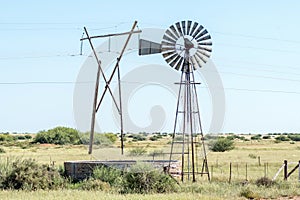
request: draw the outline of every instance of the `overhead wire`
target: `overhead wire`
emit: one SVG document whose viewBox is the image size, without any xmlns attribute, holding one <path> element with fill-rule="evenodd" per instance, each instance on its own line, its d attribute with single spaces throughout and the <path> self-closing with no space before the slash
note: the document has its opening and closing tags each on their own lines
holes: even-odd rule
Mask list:
<svg viewBox="0 0 300 200">
<path fill-rule="evenodd" d="M 92 84 L 95 82 L 91 81 L 35 81 L 30 81 L 26 82 L 0 82 L 0 86 L 3 85 L 33 85 L 38 84 L 38 85 L 42 84 L 61 85 L 80 84 Z M 228 90 L 237 91 L 248 92 L 252 92 L 271 93 L 278 93 L 291 94 L 295 94 L 300 95 L 300 91 L 288 91 L 282 90 L 262 89 L 254 89 L 244 88 L 224 87 L 220 87 L 218 88 L 214 87 L 210 89 Z M 124 84 L 145 84 L 144 82 L 132 81 L 121 81 L 123 85 Z M 158 83 L 150 83 L 148 84 L 160 86 L 162 84 Z M 207 89 L 210 87 L 206 86 L 200 86 L 198 87 Z M 99 83 L 105 84 L 104 80 Z M 117 83 L 116 81 L 112 81 L 111 83 Z"/>
</svg>

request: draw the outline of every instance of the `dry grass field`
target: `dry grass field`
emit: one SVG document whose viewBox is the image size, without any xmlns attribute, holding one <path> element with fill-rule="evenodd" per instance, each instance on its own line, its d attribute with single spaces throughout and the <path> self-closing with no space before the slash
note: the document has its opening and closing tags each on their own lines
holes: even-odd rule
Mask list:
<svg viewBox="0 0 300 200">
<path fill-rule="evenodd" d="M 90 191 L 67 189 L 46 191 L 42 190 L 34 191 L 0 191 L 0 199 L 59 199 L 160 199 L 245 199 L 241 193 L 244 192 L 252 192 L 255 198 L 259 199 L 266 198 L 292 198 L 300 195 L 300 186 L 298 182 L 298 170 L 291 176 L 288 181 L 283 181 L 283 173 L 281 172 L 277 178 L 278 184 L 269 188 L 263 187 L 259 187 L 254 184 L 257 179 L 266 176 L 272 179 L 285 160 L 292 162 L 298 162 L 300 159 L 300 142 L 291 143 L 290 141 L 277 143 L 272 140 L 254 140 L 247 141 L 235 140 L 235 149 L 227 152 L 208 152 L 208 163 L 212 178 L 212 182 L 208 182 L 206 177 L 198 177 L 197 183 L 181 183 L 181 188 L 179 192 L 167 194 L 150 194 L 146 195 L 132 194 L 123 195 L 113 191 Z M 4 163 L 7 159 L 26 158 L 34 158 L 38 163 L 49 164 L 53 164 L 57 166 L 62 166 L 64 161 L 79 160 L 96 160 L 141 159 L 154 159 L 148 154 L 154 151 L 168 151 L 170 137 L 166 137 L 156 141 L 152 141 L 148 140 L 139 142 L 126 141 L 125 146 L 125 155 L 121 156 L 118 142 L 112 147 L 100 148 L 96 146 L 92 155 L 87 155 L 87 146 L 81 145 L 61 145 L 39 144 L 25 146 L 3 146 L 5 153 L 0 154 L 0 160 Z M 138 157 L 130 155 L 130 150 L 137 147 L 146 149 L 146 153 Z M 229 164 L 232 163 L 231 184 L 228 183 L 229 177 Z M 154 158 L 157 159 L 167 159 L 166 155 Z M 248 184 L 242 184 L 247 178 Z"/>
</svg>

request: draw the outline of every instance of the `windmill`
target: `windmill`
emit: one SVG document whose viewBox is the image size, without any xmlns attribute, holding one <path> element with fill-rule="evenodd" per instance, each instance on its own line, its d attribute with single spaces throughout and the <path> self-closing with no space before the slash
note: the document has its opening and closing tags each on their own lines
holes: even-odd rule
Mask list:
<svg viewBox="0 0 300 200">
<path fill-rule="evenodd" d="M 181 78 L 179 83 L 179 89 L 175 119 L 170 155 L 170 160 L 168 170 L 170 173 L 171 161 L 177 155 L 181 156 L 181 179 L 183 182 L 186 175 L 189 181 L 191 175 L 193 180 L 191 181 L 196 182 L 196 174 L 207 174 L 210 181 L 210 178 L 207 161 L 207 156 L 203 136 L 198 99 L 196 88 L 196 84 L 201 84 L 195 82 L 194 70 L 200 68 L 205 65 L 210 56 L 212 50 L 211 47 L 212 46 L 211 37 L 206 29 L 201 25 L 196 22 L 188 21 L 182 21 L 170 26 L 164 33 L 161 44 L 146 40 L 140 39 L 139 48 L 139 55 L 145 55 L 157 53 L 161 53 L 167 63 L 176 70 L 181 71 Z M 202 156 L 203 160 L 201 172 L 198 169 L 198 159 L 200 156 L 198 153 L 199 146 L 202 150 Z M 181 147 L 176 150 L 175 146 Z M 181 123 L 179 124 L 179 118 L 181 118 Z"/>
</svg>

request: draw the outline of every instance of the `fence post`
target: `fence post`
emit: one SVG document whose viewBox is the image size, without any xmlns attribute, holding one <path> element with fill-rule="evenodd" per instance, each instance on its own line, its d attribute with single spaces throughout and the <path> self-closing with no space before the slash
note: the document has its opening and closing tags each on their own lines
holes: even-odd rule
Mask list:
<svg viewBox="0 0 300 200">
<path fill-rule="evenodd" d="M 298 162 L 298 171 L 299 169 L 298 178 L 299 183 L 300 181 L 300 159 Z"/>
<path fill-rule="evenodd" d="M 246 180 L 248 180 L 247 177 L 248 170 L 247 163 L 246 164 Z"/>
<path fill-rule="evenodd" d="M 287 160 L 284 160 L 284 180 L 287 180 L 288 176 L 287 178 L 288 171 L 287 173 L 288 169 L 288 165 Z"/>
<path fill-rule="evenodd" d="M 261 159 L 259 155 L 258 158 L 258 165 L 261 166 Z"/>
<path fill-rule="evenodd" d="M 230 161 L 229 172 L 229 183 L 231 183 L 231 179 L 232 171 L 232 163 Z"/>
</svg>

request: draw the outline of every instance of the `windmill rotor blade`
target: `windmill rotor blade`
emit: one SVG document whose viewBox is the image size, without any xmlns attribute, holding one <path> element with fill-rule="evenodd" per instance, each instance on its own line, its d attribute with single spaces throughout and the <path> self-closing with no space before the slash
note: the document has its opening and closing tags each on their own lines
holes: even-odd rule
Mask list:
<svg viewBox="0 0 300 200">
<path fill-rule="evenodd" d="M 197 43 L 198 42 L 206 40 L 211 39 L 211 36 L 210 35 L 206 35 L 208 36 L 200 37 L 201 38 L 197 39 Z"/>
<path fill-rule="evenodd" d="M 176 42 L 177 41 L 171 38 L 166 35 L 165 36 L 164 34 L 163 39 L 173 43 L 175 44 Z"/>
<path fill-rule="evenodd" d="M 208 32 L 205 28 L 205 30 L 200 33 L 200 34 L 195 37 L 196 41 L 197 40 L 201 37 L 206 34 L 208 34 Z"/>
<path fill-rule="evenodd" d="M 175 68 L 177 70 L 179 70 L 181 66 L 181 68 L 181 70 L 184 62 L 184 58 L 182 57 L 180 57 L 180 59 L 176 65 Z"/>
<path fill-rule="evenodd" d="M 196 31 L 195 33 L 194 31 L 194 34 L 192 36 L 194 39 L 197 34 L 198 36 L 198 33 L 204 28 L 201 24 Z"/>
<path fill-rule="evenodd" d="M 197 63 L 199 68 L 203 67 L 201 66 L 204 65 L 203 61 L 198 57 L 195 55 L 194 57 Z"/>
<path fill-rule="evenodd" d="M 180 36 L 183 36 L 183 33 L 179 22 L 178 22 L 174 25 L 176 25 L 177 29 L 180 34 Z"/>
<path fill-rule="evenodd" d="M 174 26 L 175 25 L 171 25 L 170 28 L 177 37 L 178 39 L 180 37 L 177 31 Z"/>
<path fill-rule="evenodd" d="M 207 53 L 207 51 L 199 50 L 197 52 L 207 57 L 208 59 L 210 57 L 210 53 Z"/>
<path fill-rule="evenodd" d="M 186 21 L 183 21 L 181 22 L 182 26 L 183 35 L 186 35 Z"/>
<path fill-rule="evenodd" d="M 197 21 L 196 23 L 195 21 L 191 31 L 189 35 L 192 36 L 194 32 L 198 25 Z"/>
<path fill-rule="evenodd" d="M 206 42 L 198 42 L 198 45 L 204 45 L 211 46 L 212 44 L 212 42 L 210 41 Z"/>
<path fill-rule="evenodd" d="M 201 47 L 203 46 L 198 46 L 197 50 L 198 49 L 210 52 L 212 52 L 212 49 L 208 47 L 205 46 Z"/>
<path fill-rule="evenodd" d="M 176 40 L 179 38 L 177 37 L 168 29 L 167 28 L 166 34 L 172 38 L 172 39 Z"/>
<path fill-rule="evenodd" d="M 174 58 L 178 56 L 175 52 L 173 55 L 166 59 L 167 63 L 169 63 L 173 60 L 176 59 Z"/>
<path fill-rule="evenodd" d="M 175 48 L 175 43 L 171 43 L 164 41 L 162 41 L 161 45 L 164 46 L 170 46 Z"/>
<path fill-rule="evenodd" d="M 203 63 L 206 63 L 207 61 L 198 51 L 195 55 L 196 57 L 197 59 L 197 57 L 201 59 Z"/>
<path fill-rule="evenodd" d="M 173 68 L 174 66 L 178 61 L 181 57 L 178 55 L 177 56 L 173 61 L 169 63 Z"/>
<path fill-rule="evenodd" d="M 175 47 L 163 47 L 162 49 L 161 47 L 161 52 L 172 51 L 176 50 L 175 49 Z"/>
<path fill-rule="evenodd" d="M 162 54 L 164 58 L 166 58 L 176 53 L 176 51 L 170 51 Z"/>
<path fill-rule="evenodd" d="M 188 21 L 187 24 L 187 35 L 189 35 L 192 22 L 193 21 Z"/>
<path fill-rule="evenodd" d="M 198 65 L 197 60 L 196 62 L 195 56 L 193 56 L 190 58 L 191 62 L 192 65 L 194 70 L 196 70 Z"/>
<path fill-rule="evenodd" d="M 193 57 L 192 56 L 186 59 L 189 59 L 186 61 L 188 64 L 190 68 L 190 69 L 195 70 L 196 70 L 196 68 L 193 63 L 192 59 Z"/>
</svg>

